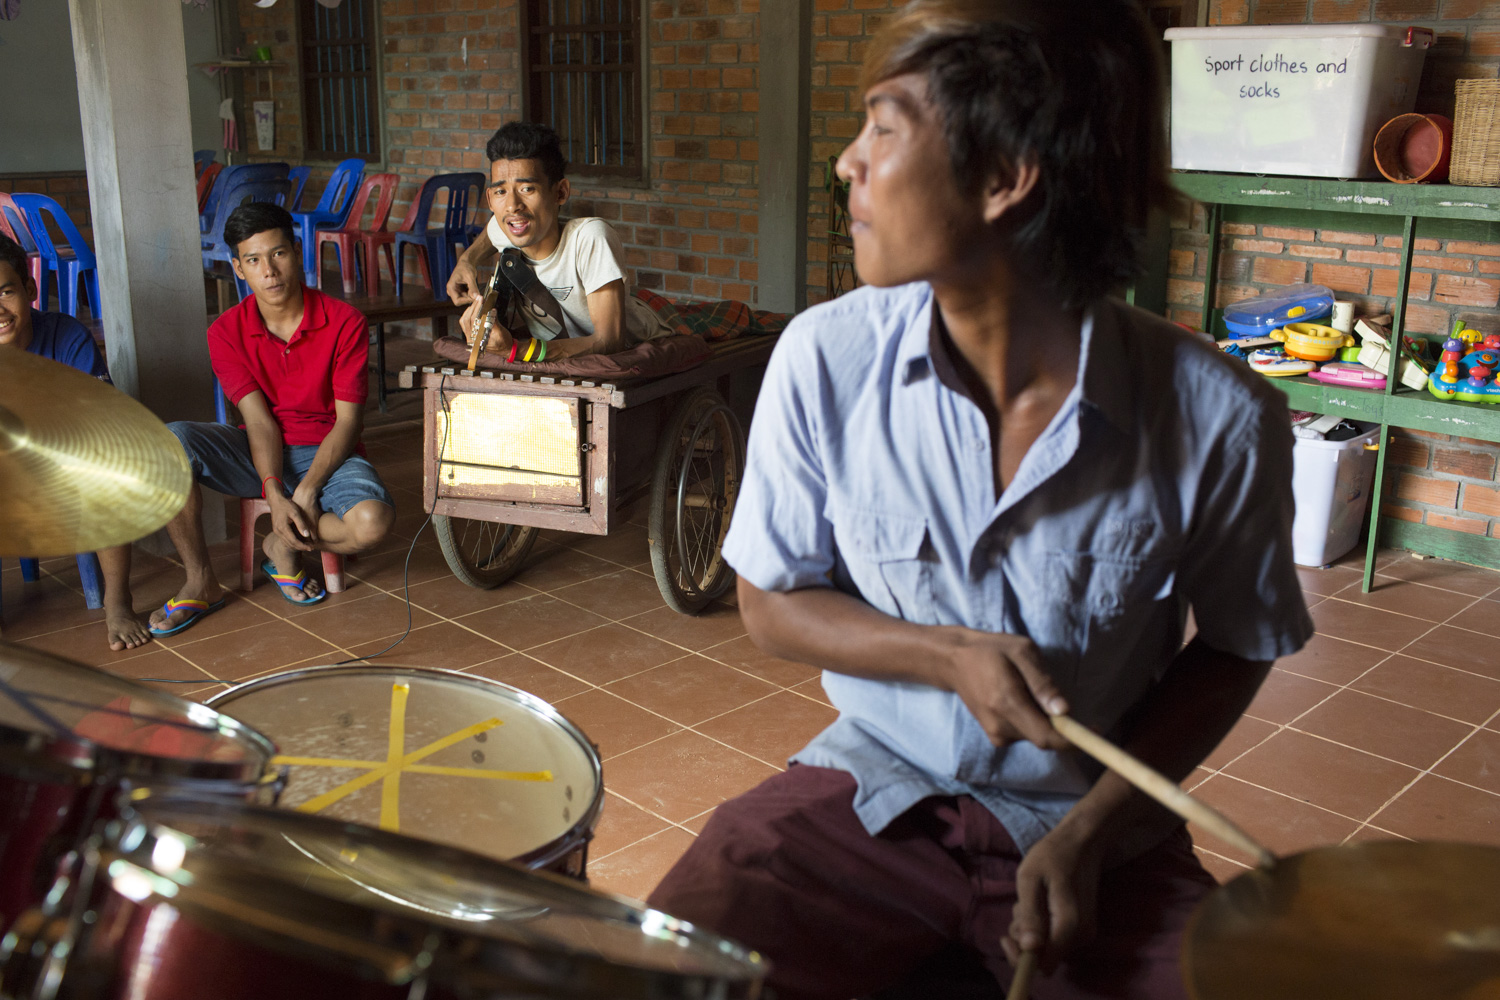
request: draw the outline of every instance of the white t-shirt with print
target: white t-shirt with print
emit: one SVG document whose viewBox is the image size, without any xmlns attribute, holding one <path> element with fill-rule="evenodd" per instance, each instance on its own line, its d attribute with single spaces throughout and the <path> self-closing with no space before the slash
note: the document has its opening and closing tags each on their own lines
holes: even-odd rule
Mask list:
<svg viewBox="0 0 1500 1000">
<path fill-rule="evenodd" d="M 595 217 L 571 218 L 564 224 L 559 244 L 546 259 L 532 261 L 537 278 L 550 290 L 563 311 L 566 337 L 591 336 L 595 332 L 586 297 L 616 279 L 625 283 L 626 299 L 625 322 L 626 332 L 634 343 L 673 333 L 649 306 L 630 294 L 623 268 L 623 244 L 618 234 L 605 220 Z M 496 218 L 492 216 L 486 228 L 488 238 L 499 251 L 513 247 Z M 528 315 L 527 322 L 531 335 L 546 340 L 553 339 L 553 334 Z"/>
</svg>

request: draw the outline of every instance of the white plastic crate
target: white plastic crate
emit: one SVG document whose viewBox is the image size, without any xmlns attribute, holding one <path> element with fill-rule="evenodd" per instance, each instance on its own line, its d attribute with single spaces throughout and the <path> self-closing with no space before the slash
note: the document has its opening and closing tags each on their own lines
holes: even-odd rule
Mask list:
<svg viewBox="0 0 1500 1000">
<path fill-rule="evenodd" d="M 1173 169 L 1349 178 L 1378 176 L 1371 151 L 1375 133 L 1387 120 L 1412 111 L 1426 53 L 1433 37 L 1430 30 L 1374 24 L 1175 28 L 1165 31 L 1171 46 L 1171 144 Z"/>
</svg>

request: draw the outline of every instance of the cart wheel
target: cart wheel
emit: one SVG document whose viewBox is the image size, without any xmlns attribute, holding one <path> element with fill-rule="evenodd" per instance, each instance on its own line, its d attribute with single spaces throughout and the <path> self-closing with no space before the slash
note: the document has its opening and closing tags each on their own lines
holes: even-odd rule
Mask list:
<svg viewBox="0 0 1500 1000">
<path fill-rule="evenodd" d="M 721 396 L 711 388 L 701 386 L 688 394 L 673 412 L 659 446 L 654 476 L 648 533 L 653 570 L 665 603 L 680 613 L 693 615 L 730 588 L 735 573 L 722 558 L 721 547 L 730 523 L 743 472 L 744 440 L 738 421 Z"/>
<path fill-rule="evenodd" d="M 521 566 L 539 534 L 539 528 L 434 514 L 433 526 L 444 557 L 455 576 L 469 586 L 482 589 L 493 589 L 511 578 Z"/>
</svg>

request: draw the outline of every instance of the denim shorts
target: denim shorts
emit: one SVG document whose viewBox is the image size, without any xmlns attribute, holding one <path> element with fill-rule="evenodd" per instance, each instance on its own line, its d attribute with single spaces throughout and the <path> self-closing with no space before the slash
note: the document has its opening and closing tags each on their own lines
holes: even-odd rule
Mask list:
<svg viewBox="0 0 1500 1000">
<path fill-rule="evenodd" d="M 183 446 L 197 482 L 226 495 L 253 498 L 262 496 L 260 476 L 253 464 L 247 433 L 244 429 L 227 424 L 180 421 L 167 425 Z M 321 509 L 341 518 L 358 503 L 373 499 L 394 508 L 393 499 L 370 462 L 360 455 L 350 454 L 324 485 L 318 498 Z M 316 444 L 284 447 L 282 480 L 288 496 L 311 467 L 318 449 Z"/>
</svg>

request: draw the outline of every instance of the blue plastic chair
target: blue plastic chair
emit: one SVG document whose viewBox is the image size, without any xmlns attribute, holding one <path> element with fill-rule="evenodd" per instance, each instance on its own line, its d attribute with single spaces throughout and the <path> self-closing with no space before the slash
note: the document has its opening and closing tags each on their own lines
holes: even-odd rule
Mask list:
<svg viewBox="0 0 1500 1000">
<path fill-rule="evenodd" d="M 224 237 L 224 229 L 229 217 L 235 209 L 247 202 L 284 204 L 292 189 L 292 182 L 287 176 L 278 179 L 242 180 L 219 199 L 214 220 L 209 232 L 203 235 L 202 257 L 205 270 L 210 269 L 214 261 L 230 262 L 233 258 L 233 248 L 229 247 Z M 241 301 L 249 292 L 248 285 L 236 275 L 235 282 Z"/>
<path fill-rule="evenodd" d="M 14 239 L 27 254 L 30 275 L 37 288 L 37 292 L 32 302 L 33 307 L 41 309 L 41 297 L 48 281 L 49 267 L 41 256 L 29 228 L 30 224 L 24 212 L 8 193 L 0 192 L 0 231 Z"/>
<path fill-rule="evenodd" d="M 483 228 L 473 224 L 486 182 L 486 176 L 480 171 L 434 175 L 425 182 L 395 238 L 396 295 L 400 299 L 403 289 L 404 250 L 410 244 L 425 258 L 433 299 L 447 301 L 446 285 L 456 262 L 455 247 L 462 248 L 470 244 Z M 446 214 L 441 228 L 430 225 L 433 204 L 440 191 L 448 191 Z"/>
<path fill-rule="evenodd" d="M 102 315 L 101 309 L 96 256 L 83 239 L 77 228 L 60 204 L 48 196 L 36 194 L 14 194 L 13 200 L 27 214 L 32 236 L 45 264 L 59 275 L 60 310 L 76 318 L 80 287 L 87 299 L 92 317 L 98 319 Z M 48 215 L 66 240 L 66 249 L 59 249 L 54 243 L 46 223 Z M 47 291 L 44 287 L 39 289 L 40 309 L 45 311 L 47 307 Z"/>
<path fill-rule="evenodd" d="M 203 149 L 194 151 L 193 157 L 195 168 L 195 176 L 201 173 L 210 164 L 215 161 L 216 155 L 214 150 L 210 149 Z"/>
<path fill-rule="evenodd" d="M 206 233 L 211 229 L 220 197 L 241 181 L 252 180 L 277 180 L 289 178 L 292 169 L 284 162 L 242 164 L 225 167 L 216 178 L 205 202 L 204 210 L 200 217 L 200 231 Z"/>
<path fill-rule="evenodd" d="M 356 157 L 338 163 L 315 209 L 305 212 L 292 212 L 293 219 L 297 223 L 303 250 L 305 281 L 309 287 L 320 287 L 315 232 L 320 229 L 338 229 L 344 226 L 356 193 L 362 181 L 365 161 Z"/>
<path fill-rule="evenodd" d="M 289 176 L 293 183 L 293 188 L 289 203 L 283 206 L 290 212 L 298 211 L 301 197 L 311 173 L 311 166 L 300 165 L 289 168 Z"/>
<path fill-rule="evenodd" d="M 97 557 L 93 552 L 77 554 L 76 559 L 85 596 L 86 606 L 93 611 L 103 607 L 103 584 L 101 567 Z M 36 582 L 39 578 L 39 560 L 32 558 L 19 559 L 23 581 L 28 582 Z"/>
</svg>

